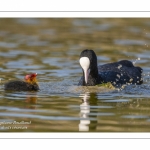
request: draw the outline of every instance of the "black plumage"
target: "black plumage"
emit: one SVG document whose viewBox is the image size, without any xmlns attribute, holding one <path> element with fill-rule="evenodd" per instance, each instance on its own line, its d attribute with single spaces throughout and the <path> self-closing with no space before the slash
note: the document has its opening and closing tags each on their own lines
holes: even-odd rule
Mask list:
<svg viewBox="0 0 150 150">
<path fill-rule="evenodd" d="M 83 57 L 85 57 L 89 58 L 90 64 L 89 68 L 90 72 L 88 76 L 87 84 L 85 81 L 85 73 L 83 69 L 83 77 L 81 77 L 81 78 L 78 85 L 85 86 L 93 86 L 99 84 L 110 82 L 111 82 L 113 86 L 118 87 L 119 87 L 125 84 L 141 84 L 143 83 L 142 74 L 142 68 L 140 67 L 135 67 L 131 61 L 126 60 L 122 60 L 118 62 L 110 63 L 102 65 L 97 66 L 97 57 L 94 51 L 93 50 L 89 50 L 85 49 L 87 50 L 83 50 L 80 55 L 80 59 Z"/>
<path fill-rule="evenodd" d="M 35 83 L 33 84 L 22 81 L 11 81 L 7 83 L 4 85 L 4 90 L 17 91 L 38 91 L 39 89 L 39 88 L 38 84 Z"/>
<path fill-rule="evenodd" d="M 10 81 L 4 84 L 4 90 L 17 91 L 37 91 L 39 90 L 39 86 L 38 86 L 36 78 L 37 74 L 38 73 L 31 73 L 33 74 L 29 74 L 24 77 L 24 79 L 25 81 L 18 80 L 16 81 Z"/>
</svg>

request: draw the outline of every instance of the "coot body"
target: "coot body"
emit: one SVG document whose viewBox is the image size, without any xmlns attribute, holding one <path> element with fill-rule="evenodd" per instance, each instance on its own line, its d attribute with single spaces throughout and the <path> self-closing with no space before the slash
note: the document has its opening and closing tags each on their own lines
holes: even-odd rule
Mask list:
<svg viewBox="0 0 150 150">
<path fill-rule="evenodd" d="M 143 83 L 142 74 L 142 68 L 140 67 L 135 67 L 131 61 L 126 60 L 122 60 L 118 62 L 110 63 L 102 65 L 97 66 L 97 57 L 94 51 L 93 50 L 89 50 L 85 49 L 87 50 L 83 50 L 80 55 L 80 59 L 79 61 L 83 71 L 83 77 L 81 77 L 81 78 L 78 85 L 85 86 L 93 86 L 99 84 L 111 82 L 112 85 L 116 87 L 120 87 L 125 84 L 141 84 Z"/>
</svg>

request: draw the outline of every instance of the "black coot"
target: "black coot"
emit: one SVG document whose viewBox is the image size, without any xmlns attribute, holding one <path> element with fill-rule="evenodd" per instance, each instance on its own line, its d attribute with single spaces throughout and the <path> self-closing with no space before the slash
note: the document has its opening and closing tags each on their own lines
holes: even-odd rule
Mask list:
<svg viewBox="0 0 150 150">
<path fill-rule="evenodd" d="M 39 90 L 39 86 L 38 86 L 36 78 L 37 74 L 38 73 L 34 73 L 32 74 L 26 75 L 24 79 L 26 80 L 24 81 L 11 81 L 7 83 L 5 83 L 4 88 L 4 90 L 17 91 L 37 91 Z"/>
<path fill-rule="evenodd" d="M 111 82 L 112 85 L 116 87 L 120 87 L 125 84 L 141 84 L 143 83 L 142 74 L 142 68 L 138 67 L 135 67 L 131 61 L 126 60 L 122 60 L 118 62 L 110 63 L 102 65 L 97 66 L 97 57 L 94 51 L 86 49 L 87 50 L 83 50 L 80 55 L 80 59 L 79 61 L 83 71 L 83 77 L 81 77 L 81 78 L 78 85 L 85 86 L 93 86 L 99 84 L 110 82 Z"/>
</svg>

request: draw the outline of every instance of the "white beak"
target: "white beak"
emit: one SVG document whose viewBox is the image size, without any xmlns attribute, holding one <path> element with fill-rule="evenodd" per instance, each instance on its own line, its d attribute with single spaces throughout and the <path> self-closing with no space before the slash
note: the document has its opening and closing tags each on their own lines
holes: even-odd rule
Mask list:
<svg viewBox="0 0 150 150">
<path fill-rule="evenodd" d="M 80 64 L 84 72 L 85 78 L 85 82 L 87 83 L 88 82 L 88 78 L 90 71 L 89 72 L 90 61 L 88 57 L 81 57 L 79 61 Z"/>
</svg>

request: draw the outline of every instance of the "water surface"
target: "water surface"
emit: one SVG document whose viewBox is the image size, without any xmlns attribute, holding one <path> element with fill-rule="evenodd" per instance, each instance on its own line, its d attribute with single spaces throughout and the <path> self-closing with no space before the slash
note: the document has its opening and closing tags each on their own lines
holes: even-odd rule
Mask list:
<svg viewBox="0 0 150 150">
<path fill-rule="evenodd" d="M 0 25 L 0 76 L 0 131 L 3 132 L 149 132 L 150 130 L 150 80 L 149 76 L 150 72 L 150 52 L 149 48 L 150 34 L 150 19 L 142 19 L 138 18 L 134 19 L 108 18 L 47 18 L 43 19 L 37 18 L 20 18 L 8 19 L 0 18 Z M 143 69 L 144 84 L 140 85 L 128 86 L 123 89 L 111 89 L 104 87 L 97 86 L 93 87 L 78 87 L 77 85 L 82 75 L 82 71 L 79 65 L 79 55 L 83 49 L 92 49 L 96 52 L 98 59 L 98 64 L 102 64 L 127 59 L 131 61 L 137 66 L 141 66 Z M 10 92 L 4 91 L 3 87 L 4 83 L 10 80 L 23 80 L 25 75 L 36 71 L 38 82 L 41 90 L 37 92 Z"/>
</svg>

